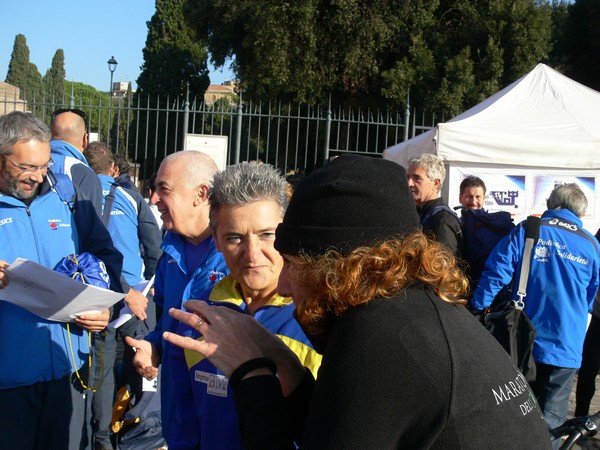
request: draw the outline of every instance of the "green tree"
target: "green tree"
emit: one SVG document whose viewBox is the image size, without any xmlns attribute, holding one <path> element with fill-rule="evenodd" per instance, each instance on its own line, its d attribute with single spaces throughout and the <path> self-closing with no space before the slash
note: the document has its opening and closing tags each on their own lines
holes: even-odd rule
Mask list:
<svg viewBox="0 0 600 450">
<path fill-rule="evenodd" d="M 552 37 L 551 39 L 552 47 L 548 61 L 549 65 L 562 73 L 567 73 L 569 70 L 569 52 L 566 46 L 568 37 L 567 23 L 569 14 L 568 11 L 569 2 L 566 0 L 552 0 L 551 6 L 552 28 Z"/>
<path fill-rule="evenodd" d="M 596 90 L 600 90 L 600 39 L 600 2 L 596 0 L 578 0 L 568 6 L 568 16 L 566 20 L 563 45 L 565 53 L 568 57 L 569 63 L 565 74 Z"/>
<path fill-rule="evenodd" d="M 21 89 L 21 99 L 33 100 L 34 98 L 40 102 L 43 94 L 43 84 L 41 75 L 35 65 L 30 62 L 30 52 L 24 35 L 18 34 L 15 39 L 7 74 L 5 82 L 18 87 Z"/>
<path fill-rule="evenodd" d="M 261 0 L 241 0 L 237 2 L 222 0 L 187 0 L 188 20 L 201 38 L 206 40 L 213 63 L 218 67 L 233 58 L 232 68 L 241 82 L 245 98 L 274 98 L 304 102 L 320 102 L 332 97 L 335 103 L 366 106 L 403 106 L 410 91 L 411 106 L 437 108 L 444 112 L 454 114 L 467 108 L 523 75 L 549 56 L 551 26 L 550 7 L 545 0 L 407 0 L 403 2 L 343 0 L 320 2 L 316 0 L 298 0 L 294 2 L 265 2 Z"/>
<path fill-rule="evenodd" d="M 145 47 L 143 51 L 144 60 L 141 73 L 137 81 L 138 89 L 141 94 L 157 95 L 167 95 L 174 97 L 185 95 L 187 82 L 193 95 L 203 95 L 209 83 L 206 50 L 184 18 L 183 4 L 185 0 L 156 0 L 156 12 L 148 23 L 148 34 Z"/>
<path fill-rule="evenodd" d="M 151 156 L 144 161 L 143 173 L 153 173 L 164 155 L 181 149 L 183 144 L 183 117 L 181 112 L 171 111 L 177 104 L 181 108 L 188 91 L 192 97 L 203 95 L 209 84 L 206 48 L 184 18 L 184 0 L 156 0 L 156 12 L 148 23 L 148 31 L 146 45 L 143 51 L 144 61 L 141 74 L 137 80 L 138 89 L 133 99 L 133 104 L 162 109 L 158 111 L 142 111 L 130 125 L 130 135 L 145 136 L 144 151 Z"/>
<path fill-rule="evenodd" d="M 43 79 L 47 98 L 48 100 L 61 101 L 64 95 L 65 81 L 66 74 L 64 66 L 64 52 L 62 49 L 58 49 L 55 53 L 52 60 L 51 66 L 47 71 Z"/>
</svg>

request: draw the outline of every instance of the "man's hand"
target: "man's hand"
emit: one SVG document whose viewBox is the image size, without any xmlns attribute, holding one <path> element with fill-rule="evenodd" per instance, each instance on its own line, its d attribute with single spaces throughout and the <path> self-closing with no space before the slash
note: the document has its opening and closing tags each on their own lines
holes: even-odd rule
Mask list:
<svg viewBox="0 0 600 450">
<path fill-rule="evenodd" d="M 158 375 L 158 367 L 161 361 L 159 351 L 153 344 L 148 341 L 142 340 L 137 340 L 126 336 L 125 341 L 127 344 L 135 349 L 135 354 L 133 358 L 133 364 L 137 372 L 142 376 L 150 380 L 155 379 Z"/>
<path fill-rule="evenodd" d="M 128 294 L 124 297 L 124 301 L 131 310 L 136 317 L 140 320 L 145 320 L 147 317 L 146 311 L 148 304 L 148 299 L 139 291 L 132 289 L 130 289 Z"/>
<path fill-rule="evenodd" d="M 99 332 L 103 330 L 108 325 L 110 317 L 110 312 L 108 308 L 102 312 L 94 314 L 84 314 L 75 318 L 75 323 L 82 328 L 92 332 Z"/>
<path fill-rule="evenodd" d="M 0 289 L 5 287 L 9 284 L 9 279 L 7 275 L 4 271 L 4 268 L 8 267 L 9 265 L 6 261 L 2 260 L 0 260 Z"/>
</svg>

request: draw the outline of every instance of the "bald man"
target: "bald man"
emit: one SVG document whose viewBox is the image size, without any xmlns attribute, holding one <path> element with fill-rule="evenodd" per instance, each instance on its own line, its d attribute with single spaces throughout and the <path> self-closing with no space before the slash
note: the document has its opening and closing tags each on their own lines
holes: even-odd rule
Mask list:
<svg viewBox="0 0 600 450">
<path fill-rule="evenodd" d="M 99 179 L 89 165 L 83 154 L 83 149 L 88 145 L 88 135 L 86 125 L 86 116 L 83 111 L 76 109 L 60 109 L 53 112 L 50 127 L 52 138 L 50 142 L 52 159 L 54 163 L 52 171 L 67 174 L 71 179 L 77 190 L 78 198 L 84 201 L 91 201 L 98 215 L 102 217 L 102 187 Z"/>
<path fill-rule="evenodd" d="M 172 386 L 169 362 L 170 345 L 162 339 L 163 331 L 174 331 L 179 323 L 168 314 L 169 308 L 180 308 L 184 302 L 191 298 L 207 299 L 214 286 L 230 272 L 222 255 L 218 252 L 209 225 L 209 212 L 208 191 L 212 177 L 219 170 L 213 160 L 206 154 L 194 151 L 180 151 L 166 157 L 162 162 L 157 173 L 154 192 L 149 200 L 158 207 L 166 234 L 162 244 L 163 254 L 156 269 L 154 302 L 162 312 L 161 317 L 157 314 L 156 328 L 141 341 L 127 337 L 125 342 L 137 349 L 133 363 L 142 376 L 153 379 L 158 373 L 158 366 L 162 361 L 161 378 L 161 406 L 163 435 L 169 444 L 171 427 L 175 412 L 172 391 L 177 387 Z"/>
</svg>

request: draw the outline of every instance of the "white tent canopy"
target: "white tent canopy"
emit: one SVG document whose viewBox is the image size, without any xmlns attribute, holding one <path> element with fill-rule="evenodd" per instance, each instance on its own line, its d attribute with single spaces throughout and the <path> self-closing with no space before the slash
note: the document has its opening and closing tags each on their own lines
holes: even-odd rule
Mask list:
<svg viewBox="0 0 600 450">
<path fill-rule="evenodd" d="M 436 154 L 449 163 L 468 164 L 518 167 L 522 166 L 569 169 L 600 169 L 600 93 L 572 80 L 543 64 L 538 64 L 534 70 L 476 106 L 427 132 L 414 138 L 386 149 L 382 156 L 406 166 L 411 157 L 424 153 Z"/>
</svg>

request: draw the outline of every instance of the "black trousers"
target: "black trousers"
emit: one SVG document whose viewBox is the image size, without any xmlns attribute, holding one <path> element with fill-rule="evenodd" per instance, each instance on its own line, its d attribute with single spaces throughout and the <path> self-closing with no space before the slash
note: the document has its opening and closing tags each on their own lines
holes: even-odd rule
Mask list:
<svg viewBox="0 0 600 450">
<path fill-rule="evenodd" d="M 576 391 L 576 403 L 575 416 L 584 416 L 588 415 L 591 401 L 595 393 L 595 387 L 596 377 L 600 369 L 600 319 L 593 314 L 587 331 L 584 343 L 582 357 L 582 364 L 579 370 Z"/>
<path fill-rule="evenodd" d="M 8 389 L 0 389 L 0 409 L 2 413 L 2 420 L 0 420 L 0 450 L 10 450 L 19 449 L 26 450 L 69 449 L 69 427 L 73 409 L 71 398 L 72 392 L 71 383 L 69 377 L 65 375 L 62 379 L 36 383 L 32 385 Z"/>
</svg>

